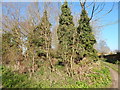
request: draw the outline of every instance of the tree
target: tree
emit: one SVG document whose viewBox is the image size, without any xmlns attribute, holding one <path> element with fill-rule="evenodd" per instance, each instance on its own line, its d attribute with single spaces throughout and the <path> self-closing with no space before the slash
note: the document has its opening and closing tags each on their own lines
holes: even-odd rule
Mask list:
<svg viewBox="0 0 120 90">
<path fill-rule="evenodd" d="M 89 4 L 88 6 L 87 1 L 88 0 L 78 0 L 80 1 L 80 5 L 83 10 L 86 10 L 88 8 L 93 8 L 91 10 L 91 14 L 89 20 L 90 21 L 97 15 L 100 13 L 101 13 L 100 17 L 98 17 L 92 21 L 96 21 L 100 19 L 105 16 L 111 12 L 112 12 L 112 11 L 114 7 L 114 2 L 113 4 L 109 10 L 106 10 L 107 11 L 103 13 L 101 12 L 105 11 L 106 8 L 105 7 L 105 2 L 100 3 L 98 4 L 94 1 Z"/>
<path fill-rule="evenodd" d="M 7 32 L 2 34 L 2 40 L 5 42 L 2 42 L 2 52 L 3 60 L 3 64 L 9 63 L 10 61 L 10 59 L 8 58 L 10 51 L 10 47 L 14 45 L 13 44 L 11 41 L 12 37 L 13 37 L 11 33 Z"/>
<path fill-rule="evenodd" d="M 50 29 L 51 25 L 51 24 L 48 19 L 47 12 L 45 9 L 42 19 L 41 17 L 41 21 L 40 24 L 36 27 L 34 31 L 35 35 L 34 37 L 35 37 L 34 43 L 36 44 L 39 49 L 37 51 L 39 55 L 42 53 L 46 55 L 46 60 L 47 58 L 50 62 L 50 63 L 52 67 L 51 59 L 50 61 L 50 56 L 51 42 L 52 38 Z"/>
<path fill-rule="evenodd" d="M 98 52 L 99 52 L 103 55 L 109 53 L 110 52 L 110 48 L 109 48 L 104 40 L 100 40 L 98 44 Z"/>
<path fill-rule="evenodd" d="M 31 46 L 33 48 L 33 52 L 35 52 L 32 54 L 36 56 L 37 53 L 37 56 L 41 57 L 42 60 L 42 56 L 44 56 L 46 60 L 47 58 L 49 60 L 51 65 L 52 65 L 50 59 L 50 55 L 51 41 L 51 34 L 50 27 L 51 25 L 48 19 L 47 15 L 47 11 L 45 10 L 42 19 L 41 17 L 41 21 L 40 24 L 36 25 L 34 29 L 33 30 L 33 31 L 29 37 L 28 36 L 28 40 L 30 44 L 30 46 L 28 50 L 30 50 Z M 33 61 L 34 63 L 36 62 L 34 61 Z"/>
<path fill-rule="evenodd" d="M 40 18 L 40 12 L 39 3 L 35 2 L 28 5 L 26 9 L 27 9 L 28 12 L 21 16 L 20 13 L 21 10 L 19 6 L 14 8 L 14 4 L 11 4 L 10 6 L 6 4 L 5 8 L 6 8 L 7 11 L 3 14 L 3 21 L 2 19 L 3 29 L 4 33 L 7 34 L 5 31 L 8 31 L 11 35 L 12 36 L 8 37 L 9 34 L 4 36 L 6 39 L 5 40 L 10 38 L 10 41 L 15 44 L 11 47 L 12 46 L 8 44 L 8 46 L 8 47 L 2 49 L 8 49 L 5 51 L 9 51 L 12 50 L 8 55 L 15 53 L 11 60 L 13 60 L 16 64 L 16 61 L 19 59 L 15 57 L 17 57 L 21 55 L 21 53 L 23 57 L 24 56 L 24 59 L 22 63 L 28 63 L 23 65 L 29 68 L 30 68 L 29 72 L 30 70 L 30 73 L 32 68 L 32 72 L 36 71 L 35 70 L 35 64 L 36 64 L 39 57 L 38 56 L 39 53 L 44 53 L 45 58 L 43 59 L 47 59 L 50 60 L 50 56 L 51 40 L 51 33 L 50 29 L 51 25 L 48 19 L 47 11 L 45 10 L 45 11 L 42 18 Z M 5 46 L 7 45 L 7 43 L 6 42 L 2 44 Z M 44 9 L 46 9 L 46 5 L 45 7 Z M 7 12 L 7 15 L 6 13 Z M 7 37 L 9 38 L 6 38 Z M 24 51 L 24 54 L 23 53 Z"/>
<path fill-rule="evenodd" d="M 79 25 L 77 29 L 78 38 L 77 39 L 77 46 L 78 50 L 77 48 L 78 52 L 77 50 L 78 56 L 79 54 L 82 58 L 87 57 L 95 57 L 95 59 L 97 55 L 97 51 L 94 49 L 94 45 L 96 42 L 96 40 L 92 32 L 92 27 L 91 29 L 90 22 L 89 23 L 90 19 L 87 14 L 86 10 L 83 8 L 82 7 L 82 11 L 80 16 Z"/>
<path fill-rule="evenodd" d="M 47 11 L 45 10 L 43 17 L 42 16 L 41 21 L 39 25 L 37 25 L 33 31 L 34 35 L 34 38 L 33 43 L 38 47 L 40 48 L 38 49 L 44 50 L 46 50 L 42 52 L 46 52 L 48 48 L 51 48 L 51 34 L 50 27 L 51 25 L 48 19 L 47 15 Z"/>
<path fill-rule="evenodd" d="M 73 50 L 72 52 L 73 46 L 72 48 L 73 44 L 73 33 L 75 29 L 74 26 L 73 20 L 73 16 L 71 14 L 70 8 L 68 7 L 68 3 L 66 2 L 65 1 L 61 8 L 62 13 L 59 18 L 59 25 L 57 31 L 58 38 L 59 42 L 59 52 L 62 58 L 63 62 L 66 62 L 71 65 L 72 63 L 71 64 L 72 60 L 72 54 Z M 66 63 L 66 67 L 67 69 L 67 65 Z M 68 68 L 67 71 L 68 73 Z"/>
</svg>

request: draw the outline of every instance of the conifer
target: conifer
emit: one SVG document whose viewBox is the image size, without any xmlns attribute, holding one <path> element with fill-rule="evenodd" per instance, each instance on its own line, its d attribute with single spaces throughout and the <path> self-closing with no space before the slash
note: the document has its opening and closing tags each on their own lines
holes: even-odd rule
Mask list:
<svg viewBox="0 0 120 90">
<path fill-rule="evenodd" d="M 92 27 L 90 25 L 90 21 L 89 23 L 90 20 L 86 11 L 87 10 L 82 9 L 82 12 L 80 16 L 79 25 L 77 29 L 78 39 L 77 37 L 78 44 L 77 42 L 78 49 L 78 53 L 82 58 L 87 57 L 97 58 L 97 52 L 94 48 L 94 44 L 96 43 L 96 40 L 94 35 L 92 31 Z"/>
</svg>

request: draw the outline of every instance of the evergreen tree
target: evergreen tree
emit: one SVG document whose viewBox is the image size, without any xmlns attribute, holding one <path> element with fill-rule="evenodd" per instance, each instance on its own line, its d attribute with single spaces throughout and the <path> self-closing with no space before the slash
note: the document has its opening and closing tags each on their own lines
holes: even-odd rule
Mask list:
<svg viewBox="0 0 120 90">
<path fill-rule="evenodd" d="M 61 55 L 63 61 L 66 62 L 71 63 L 71 60 L 74 60 L 72 59 L 73 49 L 73 37 L 74 39 L 73 34 L 75 30 L 73 20 L 73 16 L 71 14 L 70 8 L 68 7 L 68 3 L 66 2 L 62 5 L 61 9 L 62 13 L 59 18 L 59 26 L 57 30 L 57 32 L 59 43 L 59 49 L 58 47 L 59 51 L 60 54 L 58 55 Z"/>
<path fill-rule="evenodd" d="M 93 35 L 92 28 L 90 25 L 89 19 L 90 20 L 87 14 L 86 10 L 82 9 L 82 12 L 80 16 L 81 16 L 79 21 L 79 25 L 77 29 L 77 34 L 78 36 L 77 41 L 77 45 L 78 51 L 77 49 L 78 53 L 77 51 L 78 55 L 79 55 L 83 58 L 89 56 L 87 57 L 97 58 L 97 52 L 94 48 L 94 45 L 96 42 L 95 36 Z"/>
<path fill-rule="evenodd" d="M 51 47 L 51 40 L 52 36 L 51 38 L 51 33 L 50 29 L 51 25 L 48 19 L 47 15 L 47 11 L 45 9 L 45 11 L 42 18 L 41 19 L 41 23 L 35 28 L 33 32 L 34 34 L 33 38 L 34 36 L 33 42 L 35 45 L 37 49 L 38 54 L 42 53 L 46 54 L 47 58 L 48 56 L 48 54 Z"/>
<path fill-rule="evenodd" d="M 51 25 L 48 19 L 47 15 L 47 11 L 45 9 L 45 11 L 42 18 L 41 17 L 41 21 L 40 24 L 35 27 L 32 31 L 30 35 L 28 37 L 28 41 L 27 52 L 31 58 L 33 65 L 32 63 L 33 71 L 34 73 L 34 66 L 36 62 L 36 61 L 39 62 L 34 58 L 38 58 L 38 56 L 42 59 L 46 59 L 50 61 L 50 55 L 51 41 L 51 37 L 52 39 L 51 34 L 50 27 Z"/>
</svg>

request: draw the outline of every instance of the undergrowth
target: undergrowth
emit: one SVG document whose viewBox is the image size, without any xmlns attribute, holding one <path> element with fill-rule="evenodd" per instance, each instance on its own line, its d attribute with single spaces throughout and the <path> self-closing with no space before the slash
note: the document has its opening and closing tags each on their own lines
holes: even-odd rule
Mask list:
<svg viewBox="0 0 120 90">
<path fill-rule="evenodd" d="M 34 81 L 33 83 L 30 79 L 29 81 L 28 75 L 22 74 L 20 74 L 13 72 L 9 69 L 4 66 L 1 67 L 2 71 L 2 88 L 24 88 L 33 87 L 33 89 L 36 85 L 35 83 L 34 85 Z"/>
<path fill-rule="evenodd" d="M 111 84 L 111 80 L 110 73 L 109 69 L 104 66 L 100 64 L 97 64 L 100 62 L 95 63 L 90 65 L 89 64 L 89 68 L 82 68 L 85 69 L 81 72 L 85 72 L 83 74 L 79 74 L 80 78 L 78 79 L 76 75 L 75 75 L 72 77 L 67 76 L 67 75 L 64 70 L 64 67 L 62 66 L 55 66 L 55 71 L 51 72 L 50 69 L 44 66 L 39 68 L 40 69 L 36 72 L 34 74 L 30 79 L 28 75 L 29 74 L 19 74 L 14 72 L 6 67 L 2 67 L 2 83 L 4 88 L 98 88 L 107 87 Z M 88 71 L 90 72 L 86 72 L 86 70 Z M 92 69 L 89 69 L 90 68 Z"/>
</svg>

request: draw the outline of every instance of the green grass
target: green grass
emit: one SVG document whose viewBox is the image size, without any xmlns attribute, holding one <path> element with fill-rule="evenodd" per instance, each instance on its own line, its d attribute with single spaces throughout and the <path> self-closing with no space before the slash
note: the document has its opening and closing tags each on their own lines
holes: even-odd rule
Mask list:
<svg viewBox="0 0 120 90">
<path fill-rule="evenodd" d="M 96 88 L 107 87 L 111 84 L 111 80 L 110 73 L 109 69 L 103 66 L 102 66 L 101 70 L 95 69 L 93 69 L 93 72 L 97 72 L 94 74 L 90 74 L 87 76 L 91 77 L 91 81 L 92 80 L 94 84 L 93 84 L 89 87 Z"/>
<path fill-rule="evenodd" d="M 3 66 L 2 68 L 1 66 L 2 72 L 2 87 L 5 88 L 28 88 L 29 87 L 34 88 L 36 86 L 32 81 L 28 79 L 28 75 L 22 74 L 20 74 L 13 72 L 9 69 Z"/>
<path fill-rule="evenodd" d="M 67 76 L 67 75 L 64 71 L 64 67 L 58 66 L 56 66 L 54 67 L 58 70 L 54 72 L 50 72 L 50 68 L 49 70 L 48 68 L 44 66 L 40 68 L 39 69 L 37 72 L 35 72 L 31 79 L 27 78 L 30 77 L 26 74 L 20 74 L 12 72 L 12 70 L 11 70 L 6 67 L 2 67 L 2 75 L 3 87 L 12 88 L 98 88 L 107 87 L 111 84 L 111 80 L 110 73 L 109 69 L 105 67 L 102 65 L 96 66 L 92 65 L 90 66 L 94 68 L 90 70 L 93 72 L 86 73 L 83 75 L 81 75 L 82 79 L 83 80 L 78 80 L 76 77 L 76 76 L 71 77 Z M 86 79 L 83 79 L 84 78 Z"/>
<path fill-rule="evenodd" d="M 109 63 L 104 61 L 101 61 L 102 64 L 103 62 L 103 64 L 108 66 L 119 73 L 120 75 L 120 72 L 118 68 L 119 66 L 116 64 Z"/>
</svg>

